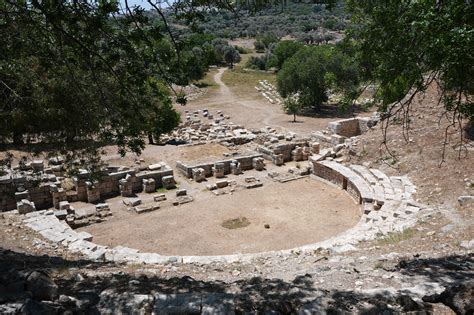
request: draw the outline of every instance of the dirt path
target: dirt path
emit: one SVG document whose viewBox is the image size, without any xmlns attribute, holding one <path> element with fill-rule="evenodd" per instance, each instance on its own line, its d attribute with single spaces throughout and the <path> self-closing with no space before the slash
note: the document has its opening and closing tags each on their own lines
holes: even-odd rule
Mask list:
<svg viewBox="0 0 474 315">
<path fill-rule="evenodd" d="M 254 128 L 259 129 L 266 126 L 270 126 L 280 132 L 292 131 L 304 135 L 308 135 L 317 130 L 321 130 L 326 128 L 328 122 L 344 117 L 345 116 L 322 117 L 311 117 L 298 115 L 296 123 L 292 122 L 293 117 L 283 112 L 281 106 L 270 103 L 261 96 L 253 87 L 243 94 L 242 91 L 237 92 L 233 86 L 228 86 L 223 80 L 224 73 L 229 70 L 226 68 L 218 68 L 212 78 L 218 88 L 209 90 L 205 95 L 189 102 L 186 107 L 182 107 L 176 108 L 183 113 L 185 110 L 192 111 L 207 108 L 211 111 L 220 110 L 231 117 L 231 122 L 242 125 L 247 128 Z"/>
<path fill-rule="evenodd" d="M 269 126 L 277 129 L 283 132 L 288 130 L 287 129 L 277 124 L 273 124 L 273 118 L 275 120 L 277 111 L 276 111 L 274 106 L 270 106 L 267 104 L 256 104 L 255 97 L 249 100 L 245 100 L 240 98 L 232 92 L 228 86 L 222 81 L 222 77 L 227 68 L 219 68 L 217 73 L 213 77 L 214 81 L 219 85 L 219 91 L 220 95 L 216 95 L 215 98 L 219 99 L 232 104 L 234 109 L 242 111 L 243 110 L 250 112 L 256 110 L 260 112 L 255 117 L 263 117 L 263 120 L 258 120 L 260 126 Z"/>
</svg>

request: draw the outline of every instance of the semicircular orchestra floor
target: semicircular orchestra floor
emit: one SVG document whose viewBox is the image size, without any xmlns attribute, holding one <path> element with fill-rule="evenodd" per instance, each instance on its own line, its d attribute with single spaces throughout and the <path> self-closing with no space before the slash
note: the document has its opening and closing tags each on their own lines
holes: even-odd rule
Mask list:
<svg viewBox="0 0 474 315">
<path fill-rule="evenodd" d="M 206 198 L 198 198 L 193 202 L 176 207 L 164 208 L 149 213 L 137 215 L 124 209 L 116 210 L 112 219 L 106 222 L 89 226 L 81 229 L 93 234 L 95 243 L 112 247 L 120 245 L 138 249 L 144 252 L 154 252 L 164 255 L 221 255 L 243 253 L 254 253 L 275 250 L 288 249 L 325 240 L 355 226 L 360 218 L 359 206 L 344 191 L 310 178 L 306 178 L 286 183 L 268 182 L 264 187 L 236 192 L 231 195 L 213 196 Z M 250 224 L 244 227 L 230 229 L 222 226 L 223 221 L 246 217 Z"/>
</svg>

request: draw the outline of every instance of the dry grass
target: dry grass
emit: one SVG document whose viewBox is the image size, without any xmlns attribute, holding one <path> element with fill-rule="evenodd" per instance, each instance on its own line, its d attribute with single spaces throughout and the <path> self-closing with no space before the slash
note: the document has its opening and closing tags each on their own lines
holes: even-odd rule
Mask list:
<svg viewBox="0 0 474 315">
<path fill-rule="evenodd" d="M 379 244 L 384 245 L 392 244 L 396 244 L 402 241 L 412 238 L 414 234 L 414 230 L 410 228 L 408 228 L 400 232 L 395 232 L 389 233 L 378 241 Z"/>
<path fill-rule="evenodd" d="M 245 68 L 246 63 L 250 57 L 260 55 L 253 53 L 251 54 L 247 54 L 241 55 L 242 59 L 240 63 L 236 65 L 233 69 L 229 69 L 223 74 L 222 81 L 235 93 L 240 96 L 245 96 L 250 93 L 254 93 L 255 91 L 254 87 L 257 85 L 260 80 L 266 80 L 273 84 L 276 84 L 276 74 L 271 72 L 254 70 Z"/>
</svg>

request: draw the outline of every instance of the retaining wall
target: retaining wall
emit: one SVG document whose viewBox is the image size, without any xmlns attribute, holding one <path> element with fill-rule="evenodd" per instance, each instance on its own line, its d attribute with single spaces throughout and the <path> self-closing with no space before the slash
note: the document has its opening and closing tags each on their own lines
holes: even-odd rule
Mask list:
<svg viewBox="0 0 474 315">
<path fill-rule="evenodd" d="M 208 177 L 213 175 L 212 171 L 212 167 L 213 167 L 215 163 L 224 163 L 224 173 L 227 174 L 231 173 L 230 169 L 230 165 L 232 161 L 236 160 L 240 163 L 242 171 L 249 170 L 253 168 L 252 162 L 253 158 L 262 157 L 262 154 L 252 154 L 250 155 L 242 156 L 238 156 L 223 160 L 219 160 L 211 162 L 207 162 L 188 165 L 190 164 L 185 164 L 185 162 L 179 161 L 176 162 L 176 168 L 184 175 L 189 178 L 192 178 L 192 170 L 196 168 L 201 168 L 205 170 L 205 176 Z"/>
</svg>

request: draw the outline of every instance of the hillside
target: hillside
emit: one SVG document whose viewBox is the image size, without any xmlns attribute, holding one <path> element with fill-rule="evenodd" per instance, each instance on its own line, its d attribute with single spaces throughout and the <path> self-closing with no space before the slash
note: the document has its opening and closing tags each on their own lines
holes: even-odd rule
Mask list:
<svg viewBox="0 0 474 315">
<path fill-rule="evenodd" d="M 252 38 L 265 33 L 273 33 L 279 37 L 289 37 L 301 39 L 314 37 L 314 39 L 331 36 L 331 38 L 340 36 L 345 28 L 348 18 L 341 3 L 335 8 L 331 10 L 326 9 L 323 5 L 318 4 L 298 3 L 289 2 L 285 8 L 278 5 L 270 6 L 264 8 L 254 13 L 250 13 L 242 11 L 234 13 L 226 11 L 218 11 L 210 12 L 204 15 L 204 20 L 198 23 L 198 30 L 206 34 L 210 34 L 217 37 L 234 39 L 247 37 Z M 172 18 L 173 24 L 184 26 L 183 22 Z M 178 27 L 175 32 L 185 32 L 185 29 Z"/>
</svg>

